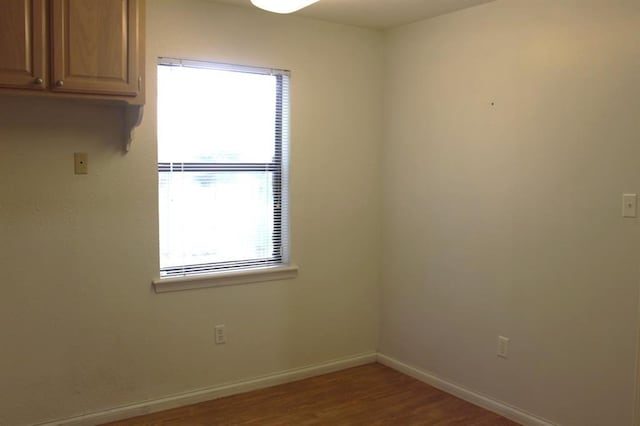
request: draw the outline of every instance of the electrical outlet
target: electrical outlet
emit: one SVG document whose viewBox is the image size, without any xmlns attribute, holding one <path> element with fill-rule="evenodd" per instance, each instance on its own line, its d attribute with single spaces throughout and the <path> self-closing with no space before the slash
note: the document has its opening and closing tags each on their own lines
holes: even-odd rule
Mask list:
<svg viewBox="0 0 640 426">
<path fill-rule="evenodd" d="M 497 356 L 504 358 L 508 358 L 508 351 L 510 339 L 506 337 L 502 336 L 498 336 L 498 345 Z"/>
<path fill-rule="evenodd" d="M 225 325 L 216 325 L 215 328 L 215 343 L 218 344 L 226 344 L 226 334 Z"/>
</svg>

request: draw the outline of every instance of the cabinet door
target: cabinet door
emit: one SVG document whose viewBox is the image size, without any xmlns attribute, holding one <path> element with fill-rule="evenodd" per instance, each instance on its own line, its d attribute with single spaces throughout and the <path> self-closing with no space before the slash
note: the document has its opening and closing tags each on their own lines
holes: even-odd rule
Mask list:
<svg viewBox="0 0 640 426">
<path fill-rule="evenodd" d="M 140 46 L 140 37 L 138 23 L 140 10 L 138 0 L 52 0 L 52 90 L 63 92 L 136 96 L 139 91 L 139 74 L 138 53 Z"/>
<path fill-rule="evenodd" d="M 42 90 L 46 88 L 47 79 L 46 68 L 46 51 L 45 0 L 0 0 L 0 87 L 19 88 Z"/>
</svg>

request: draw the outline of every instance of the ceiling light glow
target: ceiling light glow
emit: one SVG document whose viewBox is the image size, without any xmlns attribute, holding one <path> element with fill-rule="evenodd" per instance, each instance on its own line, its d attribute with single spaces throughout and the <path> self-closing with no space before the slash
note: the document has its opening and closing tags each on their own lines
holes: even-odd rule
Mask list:
<svg viewBox="0 0 640 426">
<path fill-rule="evenodd" d="M 252 4 L 257 7 L 271 12 L 283 14 L 291 13 L 306 7 L 320 0 L 251 0 Z"/>
</svg>

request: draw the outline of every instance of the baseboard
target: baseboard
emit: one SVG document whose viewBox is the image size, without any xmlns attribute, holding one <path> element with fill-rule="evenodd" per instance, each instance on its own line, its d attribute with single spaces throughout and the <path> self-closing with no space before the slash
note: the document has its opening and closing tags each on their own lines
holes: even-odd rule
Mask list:
<svg viewBox="0 0 640 426">
<path fill-rule="evenodd" d="M 377 360 L 380 363 L 455 396 L 507 418 L 523 425 L 530 426 L 554 426 L 553 422 L 537 417 L 515 407 L 465 388 L 464 387 L 438 377 L 434 375 L 403 363 L 391 357 L 378 353 Z"/>
<path fill-rule="evenodd" d="M 212 387 L 129 405 L 114 408 L 70 418 L 40 424 L 40 426 L 90 426 L 124 419 L 206 401 L 299 380 L 348 368 L 375 362 L 377 358 L 376 352 L 372 352 L 313 365 L 289 370 L 245 380 Z"/>
</svg>

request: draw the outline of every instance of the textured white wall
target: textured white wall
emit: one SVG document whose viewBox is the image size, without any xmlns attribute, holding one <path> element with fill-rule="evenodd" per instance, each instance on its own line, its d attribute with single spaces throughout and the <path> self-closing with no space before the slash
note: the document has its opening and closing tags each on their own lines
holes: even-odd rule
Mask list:
<svg viewBox="0 0 640 426">
<path fill-rule="evenodd" d="M 84 103 L 0 96 L 0 254 L 2 293 L 0 300 L 0 424 L 16 426 L 81 414 L 376 350 L 380 239 L 379 149 L 381 140 L 382 35 L 376 32 L 219 5 L 206 1 L 153 0 L 148 2 L 147 42 L 148 98 L 144 121 L 128 155 L 121 154 L 121 124 L 117 108 Z M 292 122 L 291 217 L 293 260 L 300 266 L 299 279 L 293 280 L 154 295 L 150 281 L 158 275 L 157 190 L 155 128 L 155 57 L 163 55 L 292 69 Z M 73 155 L 75 151 L 89 152 L 89 176 L 73 176 Z M 215 347 L 212 327 L 219 322 L 227 325 L 228 344 Z"/>
<path fill-rule="evenodd" d="M 566 426 L 623 426 L 632 423 L 634 368 L 637 340 L 640 237 L 639 220 L 621 218 L 621 193 L 640 190 L 640 1 L 499 0 L 493 3 L 399 28 L 387 34 L 386 127 L 384 150 L 384 261 L 380 351 L 401 361 Z M 511 337 L 510 358 L 505 360 L 496 357 L 498 334 Z"/>
</svg>

